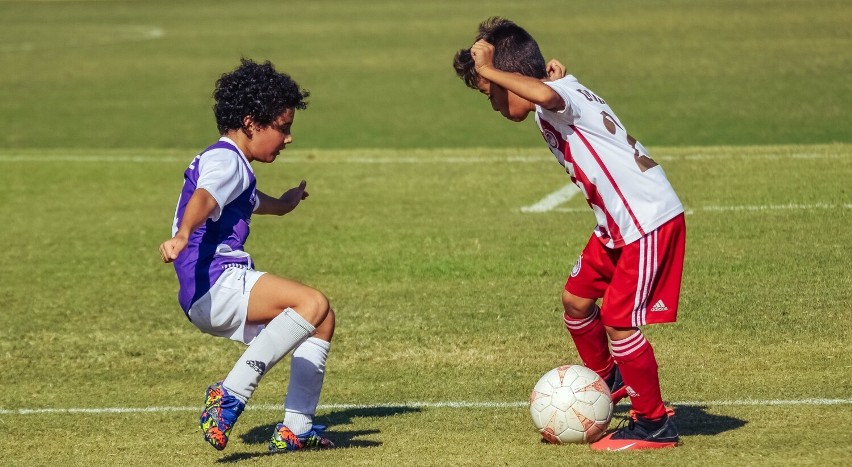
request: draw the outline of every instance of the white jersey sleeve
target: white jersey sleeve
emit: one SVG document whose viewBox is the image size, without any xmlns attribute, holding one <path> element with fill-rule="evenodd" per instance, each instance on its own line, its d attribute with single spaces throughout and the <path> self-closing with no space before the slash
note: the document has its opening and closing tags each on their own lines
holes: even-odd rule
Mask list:
<svg viewBox="0 0 852 467">
<path fill-rule="evenodd" d="M 211 214 L 210 219 L 217 221 L 226 205 L 236 199 L 241 193 L 247 189 L 250 181 L 245 163 L 237 158 L 243 156 L 226 149 L 214 149 L 200 156 L 198 163 L 199 167 L 199 175 L 197 188 L 206 190 L 217 200 L 217 206 Z"/>
<path fill-rule="evenodd" d="M 619 247 L 634 242 L 684 211 L 682 205 L 663 170 L 648 154 L 647 150 L 632 137 L 606 102 L 570 75 L 559 80 L 546 83 L 564 99 L 565 107 L 555 112 L 536 107 L 536 121 L 553 154 L 585 196 L 596 217 L 597 225 L 595 232 L 599 239 L 609 247 Z"/>
</svg>

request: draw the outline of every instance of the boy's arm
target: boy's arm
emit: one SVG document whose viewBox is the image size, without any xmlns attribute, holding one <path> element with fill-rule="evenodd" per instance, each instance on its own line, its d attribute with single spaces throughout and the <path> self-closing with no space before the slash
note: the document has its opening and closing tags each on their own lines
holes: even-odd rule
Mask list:
<svg viewBox="0 0 852 467">
<path fill-rule="evenodd" d="M 301 201 L 308 197 L 308 193 L 306 190 L 306 181 L 302 180 L 299 186 L 292 188 L 277 198 L 266 194 L 258 190 L 257 191 L 259 202 L 257 209 L 253 212 L 256 214 L 269 214 L 281 216 L 293 211 Z"/>
<path fill-rule="evenodd" d="M 187 204 L 181 224 L 175 236 L 160 245 L 160 252 L 162 260 L 166 263 L 173 262 L 185 248 L 188 242 L 189 236 L 207 220 L 213 211 L 218 205 L 217 201 L 209 192 L 202 188 L 195 190 Z"/>
<path fill-rule="evenodd" d="M 548 110 L 561 110 L 566 104 L 558 93 L 538 79 L 531 77 L 496 69 L 493 65 L 494 46 L 484 40 L 479 40 L 470 49 L 475 65 L 475 70 L 479 76 L 510 91 L 523 98 Z"/>
</svg>

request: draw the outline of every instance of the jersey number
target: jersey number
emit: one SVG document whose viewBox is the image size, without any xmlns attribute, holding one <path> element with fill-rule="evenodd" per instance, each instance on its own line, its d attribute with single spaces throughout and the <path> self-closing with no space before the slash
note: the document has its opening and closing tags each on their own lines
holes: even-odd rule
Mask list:
<svg viewBox="0 0 852 467">
<path fill-rule="evenodd" d="M 626 139 L 628 143 L 634 150 L 634 160 L 641 172 L 645 172 L 649 169 L 658 165 L 655 161 L 646 154 L 642 154 L 636 146 L 637 140 L 625 131 Z M 601 111 L 604 126 L 612 135 L 616 134 L 618 128 L 624 130 L 616 121 L 613 116 L 609 114 L 605 111 Z"/>
</svg>

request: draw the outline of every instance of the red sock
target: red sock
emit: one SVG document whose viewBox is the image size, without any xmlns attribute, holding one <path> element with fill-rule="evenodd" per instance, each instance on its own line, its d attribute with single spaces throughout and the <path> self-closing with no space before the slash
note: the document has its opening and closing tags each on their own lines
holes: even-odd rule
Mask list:
<svg viewBox="0 0 852 467">
<path fill-rule="evenodd" d="M 666 410 L 662 400 L 658 372 L 658 367 L 652 347 L 639 330 L 627 339 L 612 341 L 612 352 L 630 396 L 633 408 L 637 414 L 647 419 L 656 420 L 666 415 Z"/>
<path fill-rule="evenodd" d="M 581 319 L 574 319 L 565 314 L 564 318 L 565 324 L 572 338 L 584 366 L 594 371 L 605 380 L 609 377 L 613 369 L 615 362 L 609 350 L 606 332 L 602 321 L 599 317 L 600 308 L 596 306 L 593 312 L 589 317 Z"/>
</svg>

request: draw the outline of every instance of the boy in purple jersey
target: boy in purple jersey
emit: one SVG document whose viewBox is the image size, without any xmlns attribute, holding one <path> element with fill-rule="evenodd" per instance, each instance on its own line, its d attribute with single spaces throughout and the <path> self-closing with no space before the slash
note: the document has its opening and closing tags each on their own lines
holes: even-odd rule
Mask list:
<svg viewBox="0 0 852 467">
<path fill-rule="evenodd" d="M 486 95 L 493 110 L 518 123 L 534 112 L 539 129 L 555 157 L 584 195 L 597 220 L 597 226 L 567 280 L 562 295 L 565 322 L 584 365 L 598 373 L 613 391 L 613 401 L 629 395 L 632 406 L 629 422 L 590 445 L 594 450 L 629 450 L 674 447 L 680 442 L 672 411 L 663 405 L 655 355 L 639 325 L 673 322 L 676 318 L 685 248 L 685 229 L 682 204 L 659 166 L 636 139 L 629 135 L 606 101 L 578 82 L 574 76 L 554 76 L 534 39 L 523 29 L 507 19 L 496 17 L 481 23 L 473 46 L 455 53 L 454 66 L 457 74 L 470 87 Z"/>
<path fill-rule="evenodd" d="M 245 343 L 249 346 L 226 377 L 208 386 L 200 422 L 205 439 L 218 450 L 225 449 L 231 430 L 262 377 L 292 349 L 291 369 L 283 422 L 278 424 L 269 445 L 270 452 L 334 447 L 322 433 L 325 427 L 312 424 L 323 383 L 326 361 L 335 327 L 335 313 L 322 293 L 300 283 L 255 270 L 249 254 L 244 249 L 252 214 L 284 215 L 296 208 L 308 195 L 305 181 L 276 198 L 257 190 L 251 162 L 271 163 L 292 139 L 291 128 L 296 110 L 306 108 L 308 94 L 286 74 L 277 72 L 270 62 L 259 64 L 243 58 L 240 67 L 219 77 L 214 93 L 214 112 L 221 138 L 195 158 L 184 173 L 184 184 L 177 206 L 170 239 L 159 245 L 163 262 L 173 262 L 179 282 L 179 302 L 188 319 L 203 332 Z"/>
</svg>

